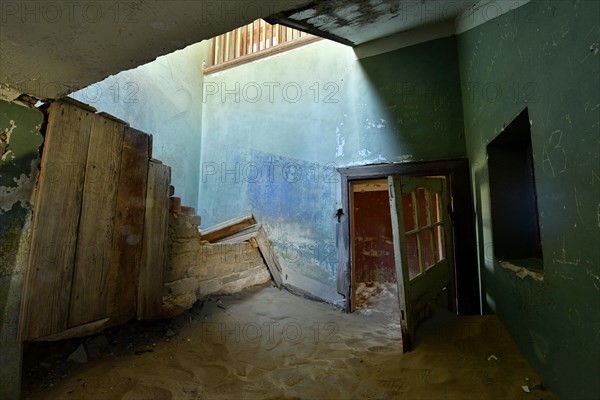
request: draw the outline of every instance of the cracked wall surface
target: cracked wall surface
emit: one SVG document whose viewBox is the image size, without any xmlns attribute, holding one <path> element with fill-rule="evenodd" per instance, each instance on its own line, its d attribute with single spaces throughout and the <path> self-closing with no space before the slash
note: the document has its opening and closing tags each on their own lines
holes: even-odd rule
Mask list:
<svg viewBox="0 0 600 400">
<path fill-rule="evenodd" d="M 18 398 L 20 389 L 21 345 L 16 340 L 23 276 L 26 267 L 35 182 L 38 175 L 39 149 L 43 141 L 40 131 L 43 121 L 43 115 L 39 110 L 0 100 L 0 135 L 2 150 L 2 157 L 0 163 L 0 366 L 0 398 L 12 399 Z"/>
</svg>

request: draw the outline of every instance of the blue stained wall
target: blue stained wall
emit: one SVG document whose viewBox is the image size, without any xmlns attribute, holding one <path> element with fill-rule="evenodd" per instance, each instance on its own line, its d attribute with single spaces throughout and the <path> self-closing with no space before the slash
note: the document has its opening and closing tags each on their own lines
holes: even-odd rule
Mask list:
<svg viewBox="0 0 600 400">
<path fill-rule="evenodd" d="M 336 246 L 335 239 L 336 210 L 339 206 L 339 186 L 336 168 L 351 165 L 439 159 L 465 156 L 461 99 L 455 37 L 450 37 L 359 60 L 351 48 L 328 41 L 321 41 L 272 57 L 205 76 L 203 99 L 203 128 L 198 211 L 203 217 L 203 226 L 209 226 L 251 211 L 264 224 L 281 262 L 288 282 L 328 300 L 339 299 L 335 287 Z"/>
</svg>

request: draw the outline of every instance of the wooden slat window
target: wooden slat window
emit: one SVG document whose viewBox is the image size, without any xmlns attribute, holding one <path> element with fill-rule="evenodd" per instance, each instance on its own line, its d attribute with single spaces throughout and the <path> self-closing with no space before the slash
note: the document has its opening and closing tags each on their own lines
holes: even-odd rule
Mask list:
<svg viewBox="0 0 600 400">
<path fill-rule="evenodd" d="M 280 25 L 272 25 L 263 20 L 259 19 L 247 25 L 211 39 L 210 60 L 203 73 L 207 74 L 247 62 L 318 40 L 319 38 L 301 31 Z"/>
</svg>

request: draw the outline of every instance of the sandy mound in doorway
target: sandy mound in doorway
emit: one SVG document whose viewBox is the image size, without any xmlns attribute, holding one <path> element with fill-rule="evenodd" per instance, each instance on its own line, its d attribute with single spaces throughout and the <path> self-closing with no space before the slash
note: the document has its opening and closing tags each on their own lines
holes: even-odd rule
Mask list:
<svg viewBox="0 0 600 400">
<path fill-rule="evenodd" d="M 135 348 L 110 354 L 71 369 L 63 380 L 42 391 L 29 379 L 26 396 L 32 399 L 261 399 L 290 398 L 313 399 L 362 398 L 375 399 L 555 399 L 552 394 L 537 387 L 539 379 L 519 353 L 503 327 L 495 316 L 475 317 L 454 317 L 439 311 L 425 327 L 426 333 L 412 353 L 402 354 L 397 325 L 383 313 L 347 315 L 329 305 L 307 300 L 273 288 L 254 288 L 237 295 L 207 301 L 201 309 L 201 303 L 177 320 L 162 322 L 160 334 L 147 337 L 148 345 L 135 344 Z M 533 389 L 529 395 L 522 390 L 523 384 Z"/>
</svg>

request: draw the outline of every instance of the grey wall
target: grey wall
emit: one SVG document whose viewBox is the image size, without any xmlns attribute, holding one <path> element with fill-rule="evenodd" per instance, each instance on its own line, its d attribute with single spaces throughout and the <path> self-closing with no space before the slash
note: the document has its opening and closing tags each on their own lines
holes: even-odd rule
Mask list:
<svg viewBox="0 0 600 400">
<path fill-rule="evenodd" d="M 595 1 L 557 1 L 535 0 L 522 7 L 460 35 L 458 39 L 466 141 L 471 164 L 476 206 L 481 272 L 484 294 L 484 308 L 499 315 L 520 348 L 547 385 L 562 399 L 595 399 L 600 397 L 600 246 L 599 195 L 600 173 L 599 150 L 600 102 L 599 93 L 600 53 L 599 3 Z M 543 253 L 544 281 L 522 278 L 501 267 L 494 257 L 492 239 L 486 145 L 527 106 L 529 112 Z"/>
<path fill-rule="evenodd" d="M 172 182 L 176 189 L 176 195 L 181 197 L 185 205 L 195 205 L 198 200 L 198 174 L 199 168 L 202 121 L 201 117 L 202 103 L 203 62 L 207 59 L 209 50 L 208 42 L 200 42 L 132 70 L 122 72 L 70 95 L 71 96 L 98 109 L 113 115 L 129 123 L 133 127 L 153 135 L 153 157 L 159 159 L 172 167 Z"/>
<path fill-rule="evenodd" d="M 341 166 L 461 157 L 465 155 L 461 101 L 455 38 L 445 38 L 358 61 L 351 48 L 328 41 L 322 41 L 269 58 L 206 76 L 204 86 L 202 150 L 198 209 L 205 227 L 251 211 L 263 223 L 281 261 L 287 281 L 325 299 L 338 299 L 335 288 L 335 213 L 340 204 L 336 196 L 340 186 L 334 169 Z"/>
</svg>

